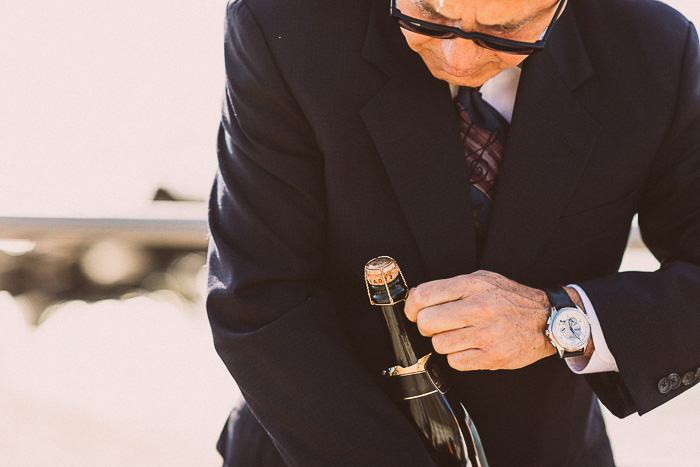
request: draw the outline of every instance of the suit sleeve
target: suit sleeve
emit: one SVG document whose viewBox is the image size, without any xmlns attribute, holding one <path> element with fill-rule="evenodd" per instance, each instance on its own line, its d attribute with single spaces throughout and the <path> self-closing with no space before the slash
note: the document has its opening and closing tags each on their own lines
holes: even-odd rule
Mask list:
<svg viewBox="0 0 700 467">
<path fill-rule="evenodd" d="M 382 465 L 434 465 L 416 432 L 357 360 L 346 339 L 329 292 L 319 285 L 324 266 L 325 222 L 323 155 L 318 151 L 312 129 L 294 99 L 278 69 L 255 17 L 242 0 L 228 5 L 225 43 L 227 90 L 218 142 L 219 167 L 211 197 L 209 221 L 211 233 L 207 306 L 216 349 L 239 386 L 249 406 L 273 440 L 288 464 L 305 466 Z"/>
<path fill-rule="evenodd" d="M 693 25 L 689 23 L 682 67 L 678 76 L 675 113 L 667 134 L 659 149 L 639 206 L 639 222 L 644 241 L 661 263 L 660 270 L 653 272 L 627 272 L 579 283 L 587 293 L 595 309 L 606 337 L 606 341 L 618 365 L 619 373 L 603 373 L 587 376 L 588 381 L 604 404 L 617 416 L 622 417 L 634 412 L 645 413 L 698 384 L 698 379 L 663 394 L 658 387 L 659 381 L 673 372 L 682 377 L 693 372 L 700 376 L 700 255 L 700 51 L 697 34 Z"/>
</svg>

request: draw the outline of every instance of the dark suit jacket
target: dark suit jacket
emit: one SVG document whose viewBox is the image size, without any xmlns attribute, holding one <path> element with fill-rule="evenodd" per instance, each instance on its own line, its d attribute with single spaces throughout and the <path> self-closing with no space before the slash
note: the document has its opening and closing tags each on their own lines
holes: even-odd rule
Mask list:
<svg viewBox="0 0 700 467">
<path fill-rule="evenodd" d="M 369 305 L 363 279 L 364 262 L 381 254 L 395 257 L 410 285 L 486 269 L 533 287 L 579 283 L 591 299 L 620 372 L 583 377 L 573 374 L 559 358 L 547 358 L 521 370 L 452 373 L 453 387 L 475 420 L 491 465 L 609 465 L 610 453 L 594 392 L 616 416 L 647 412 L 686 390 L 686 386 L 661 395 L 656 382 L 673 371 L 682 374 L 700 367 L 700 60 L 697 34 L 690 23 L 665 5 L 644 0 L 570 0 L 544 51 L 525 60 L 495 204 L 495 212 L 483 253 L 477 261 L 467 171 L 448 85 L 432 77 L 418 55 L 411 51 L 388 14 L 389 0 L 240 0 L 229 5 L 226 29 L 227 97 L 219 140 L 219 170 L 211 200 L 210 224 L 212 238 L 208 306 L 216 347 L 253 411 L 290 465 L 431 465 L 431 461 L 411 425 L 388 396 L 379 373 L 394 363 L 380 311 Z M 617 273 L 634 213 L 638 213 L 644 239 L 664 265 L 655 273 Z M 425 353 L 430 342 L 415 337 Z"/>
</svg>

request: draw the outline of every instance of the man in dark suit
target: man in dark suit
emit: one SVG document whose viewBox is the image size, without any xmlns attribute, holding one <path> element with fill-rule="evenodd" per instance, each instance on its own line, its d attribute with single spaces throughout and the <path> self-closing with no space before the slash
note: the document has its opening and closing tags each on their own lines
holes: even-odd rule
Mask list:
<svg viewBox="0 0 700 467">
<path fill-rule="evenodd" d="M 421 351 L 442 353 L 454 369 L 450 382 L 477 425 L 490 465 L 602 466 L 614 463 L 597 400 L 618 416 L 646 413 L 695 385 L 700 377 L 700 51 L 694 26 L 667 6 L 647 0 L 381 0 L 295 0 L 239 0 L 229 4 L 226 31 L 227 96 L 219 139 L 219 170 L 210 205 L 211 250 L 208 308 L 216 346 L 247 402 L 222 435 L 219 446 L 227 465 L 370 465 L 433 465 L 415 430 L 388 393 L 380 371 L 394 364 L 380 313 L 369 305 L 362 275 L 365 262 L 382 254 L 396 258 L 409 284 L 418 285 L 406 303 L 406 315 L 418 324 L 410 330 Z M 499 161 L 486 190 L 475 176 L 466 141 L 475 118 L 460 96 L 477 88 L 506 131 L 488 162 Z M 546 336 L 547 320 L 564 290 L 590 319 L 586 342 L 566 349 Z M 618 273 L 632 218 L 638 212 L 644 240 L 663 265 L 654 273 Z M 550 302 L 542 288 L 558 296 Z"/>
</svg>

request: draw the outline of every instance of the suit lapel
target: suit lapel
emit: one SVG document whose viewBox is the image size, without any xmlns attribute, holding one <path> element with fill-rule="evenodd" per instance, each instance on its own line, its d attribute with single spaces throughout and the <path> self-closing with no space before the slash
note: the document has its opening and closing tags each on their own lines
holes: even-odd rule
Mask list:
<svg viewBox="0 0 700 467">
<path fill-rule="evenodd" d="M 499 272 L 514 279 L 526 280 L 528 268 L 550 236 L 582 173 L 600 130 L 598 125 L 573 97 L 573 91 L 591 75 L 591 69 L 570 7 L 560 19 L 546 50 L 526 60 L 521 78 L 491 225 L 480 265 L 476 260 L 475 232 L 471 212 L 470 190 L 456 116 L 447 84 L 432 77 L 419 56 L 408 48 L 400 31 L 393 25 L 381 1 L 375 3 L 362 55 L 387 75 L 386 85 L 361 109 L 361 115 L 382 159 L 394 189 L 432 278 L 449 277 L 482 268 Z"/>
<path fill-rule="evenodd" d="M 432 278 L 448 277 L 474 270 L 476 266 L 475 234 L 471 216 L 469 186 L 463 150 L 460 141 L 456 115 L 447 83 L 434 79 L 419 56 L 408 48 L 401 33 L 386 13 L 386 8 L 380 8 L 371 20 L 363 55 L 389 76 L 383 88 L 367 102 L 361 111 L 361 115 L 380 155 L 400 204 Z"/>
<path fill-rule="evenodd" d="M 575 188 L 595 144 L 601 128 L 573 97 L 573 90 L 590 76 L 591 69 L 576 26 L 572 11 L 567 11 L 558 24 L 545 51 L 531 57 L 525 63 L 518 90 L 515 109 L 494 207 L 494 216 L 490 227 L 480 268 L 496 271 L 515 280 L 526 280 L 529 268 L 554 231 L 559 218 Z"/>
</svg>

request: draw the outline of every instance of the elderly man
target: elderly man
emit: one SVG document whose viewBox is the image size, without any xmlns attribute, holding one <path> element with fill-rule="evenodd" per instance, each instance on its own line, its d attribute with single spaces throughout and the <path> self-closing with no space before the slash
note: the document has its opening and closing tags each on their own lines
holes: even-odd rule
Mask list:
<svg viewBox="0 0 700 467">
<path fill-rule="evenodd" d="M 477 425 L 490 466 L 605 466 L 614 464 L 597 400 L 618 416 L 648 412 L 696 384 L 700 375 L 700 56 L 697 33 L 691 23 L 665 5 L 647 0 L 238 0 L 229 4 L 226 31 L 227 96 L 219 138 L 219 169 L 210 205 L 211 250 L 208 306 L 216 347 L 248 402 L 231 419 L 218 444 L 227 465 L 380 466 L 432 465 L 432 460 L 402 409 L 390 398 L 380 371 L 395 364 L 381 316 L 368 302 L 362 274 L 365 261 L 382 254 L 395 257 L 412 289 L 404 309 L 420 351 L 441 353 L 452 368 L 450 389 L 463 402 Z M 663 265 L 654 273 L 618 273 L 632 218 L 637 212 L 645 241 Z"/>
</svg>

